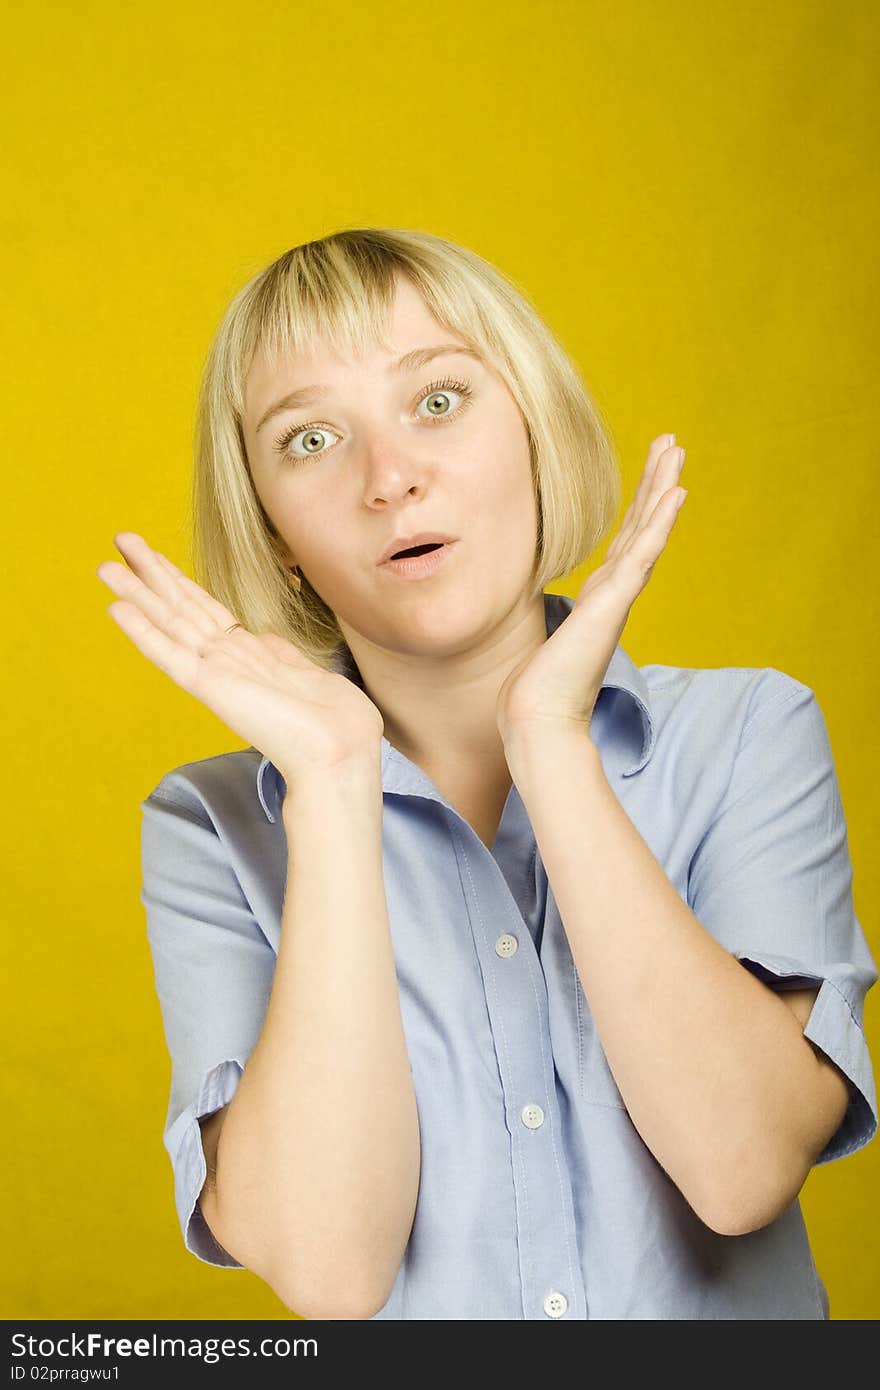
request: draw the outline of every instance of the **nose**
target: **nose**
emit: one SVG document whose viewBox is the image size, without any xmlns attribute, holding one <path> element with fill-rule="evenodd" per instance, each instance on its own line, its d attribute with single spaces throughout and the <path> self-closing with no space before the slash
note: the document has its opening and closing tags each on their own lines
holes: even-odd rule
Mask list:
<svg viewBox="0 0 880 1390">
<path fill-rule="evenodd" d="M 366 503 L 373 506 L 398 502 L 410 496 L 417 496 L 424 490 L 429 466 L 417 460 L 411 450 L 406 450 L 385 440 L 369 446 L 367 450 L 365 465 L 364 494 Z"/>
</svg>

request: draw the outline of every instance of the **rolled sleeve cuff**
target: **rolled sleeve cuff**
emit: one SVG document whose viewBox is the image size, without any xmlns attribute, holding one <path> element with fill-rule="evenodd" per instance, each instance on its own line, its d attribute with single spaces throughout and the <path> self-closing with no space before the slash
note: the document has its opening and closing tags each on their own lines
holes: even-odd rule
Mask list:
<svg viewBox="0 0 880 1390">
<path fill-rule="evenodd" d="M 202 1261 L 219 1267 L 240 1269 L 245 1268 L 219 1245 L 204 1218 L 198 1201 L 207 1173 L 199 1118 L 214 1112 L 230 1101 L 236 1090 L 243 1070 L 243 1063 L 235 1059 L 226 1059 L 209 1070 L 204 1076 L 196 1100 L 185 1108 L 169 1130 L 165 1141 L 173 1166 L 177 1214 L 186 1249 Z"/>
<path fill-rule="evenodd" d="M 820 983 L 819 991 L 804 1029 L 804 1035 L 830 1058 L 850 1081 L 850 1101 L 841 1124 L 813 1164 L 817 1166 L 853 1154 L 873 1139 L 878 1129 L 878 1113 L 875 1080 L 865 1034 L 846 997 L 833 980 L 816 974 L 790 958 L 751 952 L 734 953 L 746 967 L 757 966 L 756 974 L 772 985 L 784 980 L 793 987 Z"/>
</svg>

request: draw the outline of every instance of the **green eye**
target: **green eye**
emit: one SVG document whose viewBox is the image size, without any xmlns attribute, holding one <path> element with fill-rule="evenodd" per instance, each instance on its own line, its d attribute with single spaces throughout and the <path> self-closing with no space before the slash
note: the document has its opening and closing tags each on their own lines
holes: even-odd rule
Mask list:
<svg viewBox="0 0 880 1390">
<path fill-rule="evenodd" d="M 453 380 L 445 380 L 441 382 L 432 383 L 423 393 L 417 404 L 427 401 L 429 405 L 434 402 L 437 397 L 448 397 L 448 391 L 462 396 L 462 404 L 457 411 L 453 412 L 449 407 L 430 417 L 438 421 L 454 413 L 457 417 L 470 402 L 472 395 L 469 383 L 465 383 Z"/>
<path fill-rule="evenodd" d="M 433 382 L 423 390 L 415 403 L 416 408 L 425 401 L 440 405 L 439 413 L 418 417 L 432 424 L 442 424 L 458 418 L 472 403 L 473 395 L 470 383 L 451 379 Z M 292 459 L 302 459 L 329 453 L 335 445 L 322 449 L 320 441 L 322 436 L 331 435 L 339 439 L 335 432 L 321 422 L 310 422 L 305 424 L 295 423 L 289 426 L 275 442 L 274 450 Z M 461 404 L 456 408 L 442 406 L 442 397 L 448 398 L 448 392 L 462 396 Z M 303 436 L 304 453 L 289 448 L 299 436 Z"/>
</svg>

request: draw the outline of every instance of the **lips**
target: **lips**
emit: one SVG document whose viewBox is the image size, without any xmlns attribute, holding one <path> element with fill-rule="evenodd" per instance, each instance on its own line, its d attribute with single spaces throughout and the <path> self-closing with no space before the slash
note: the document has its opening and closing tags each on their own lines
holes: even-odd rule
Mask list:
<svg viewBox="0 0 880 1390">
<path fill-rule="evenodd" d="M 458 548 L 458 541 L 452 541 L 439 545 L 423 545 L 415 549 L 420 553 L 400 555 L 390 558 L 378 567 L 388 576 L 393 576 L 394 582 L 405 581 L 428 581 L 434 576 L 446 571 Z"/>
<path fill-rule="evenodd" d="M 377 563 L 381 565 L 403 553 L 412 553 L 421 554 L 430 549 L 439 547 L 458 539 L 444 533 L 421 532 L 410 536 L 401 536 L 392 541 L 385 550 Z"/>
<path fill-rule="evenodd" d="M 392 555 L 391 559 L 397 559 L 417 556 L 443 547 L 441 543 L 433 542 L 417 546 L 407 548 Z"/>
</svg>

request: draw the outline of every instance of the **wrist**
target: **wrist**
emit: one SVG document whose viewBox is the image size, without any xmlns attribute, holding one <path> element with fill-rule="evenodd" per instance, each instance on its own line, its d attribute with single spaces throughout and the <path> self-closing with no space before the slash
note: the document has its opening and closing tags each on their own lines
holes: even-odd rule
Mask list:
<svg viewBox="0 0 880 1390">
<path fill-rule="evenodd" d="M 299 814 L 305 805 L 319 801 L 337 800 L 347 802 L 378 799 L 380 805 L 382 796 L 381 747 L 367 750 L 330 765 L 305 768 L 285 777 L 286 790 L 282 802 L 282 816 L 286 817 L 295 811 Z"/>
<path fill-rule="evenodd" d="M 592 764 L 601 772 L 602 763 L 598 748 L 590 736 L 588 721 L 548 717 L 521 721 L 510 726 L 504 739 L 504 750 L 508 766 L 515 781 L 524 780 L 533 773 L 539 777 L 546 772 L 548 766 L 575 757 Z"/>
</svg>

